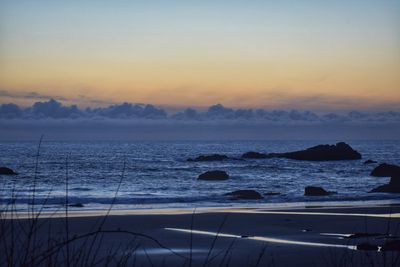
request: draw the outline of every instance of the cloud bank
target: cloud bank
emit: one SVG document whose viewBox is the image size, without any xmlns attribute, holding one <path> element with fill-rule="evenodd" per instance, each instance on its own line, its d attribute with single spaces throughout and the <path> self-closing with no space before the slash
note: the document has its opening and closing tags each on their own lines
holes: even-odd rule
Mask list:
<svg viewBox="0 0 400 267">
<path fill-rule="evenodd" d="M 201 111 L 191 108 L 170 114 L 165 110 L 150 104 L 138 104 L 126 103 L 111 105 L 106 107 L 90 108 L 82 109 L 75 105 L 67 106 L 56 100 L 52 99 L 46 101 L 34 103 L 31 107 L 24 108 L 12 103 L 0 105 L 0 119 L 7 120 L 11 119 L 30 120 L 51 119 L 55 120 L 60 119 L 69 120 L 86 119 L 84 120 L 98 119 L 139 120 L 147 120 L 151 121 L 158 120 L 203 122 L 212 121 L 267 122 L 287 123 L 294 122 L 400 122 L 400 112 L 391 111 L 383 112 L 368 112 L 352 111 L 346 114 L 329 113 L 325 114 L 318 114 L 312 111 L 286 110 L 244 109 L 239 109 L 227 108 L 220 104 L 210 106 L 207 110 Z"/>
<path fill-rule="evenodd" d="M 288 110 L 242 109 L 227 108 L 220 104 L 214 105 L 205 110 L 198 110 L 191 108 L 176 112 L 168 112 L 162 108 L 147 104 L 137 104 L 125 103 L 112 105 L 104 107 L 82 109 L 75 105 L 67 106 L 53 99 L 35 103 L 29 107 L 21 107 L 12 103 L 0 105 L 0 141 L 26 141 L 38 140 L 43 133 L 47 140 L 77 141 L 86 140 L 115 140 L 119 141 L 154 140 L 267 140 L 345 140 L 400 140 L 400 112 L 393 111 L 374 113 L 355 111 L 344 114 L 329 113 L 325 114 L 320 114 L 310 111 Z"/>
</svg>

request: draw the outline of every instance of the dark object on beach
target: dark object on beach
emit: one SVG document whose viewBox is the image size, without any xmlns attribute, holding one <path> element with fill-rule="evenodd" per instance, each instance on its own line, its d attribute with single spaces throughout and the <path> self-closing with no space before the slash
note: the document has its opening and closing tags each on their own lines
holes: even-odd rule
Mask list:
<svg viewBox="0 0 400 267">
<path fill-rule="evenodd" d="M 187 159 L 187 161 L 220 161 L 224 160 L 229 159 L 228 156 L 219 154 L 213 154 L 211 155 L 201 155 L 193 159 L 191 158 Z"/>
<path fill-rule="evenodd" d="M 400 166 L 398 166 L 396 165 L 383 163 L 376 167 L 370 174 L 371 176 L 380 177 L 392 177 L 396 176 L 400 177 Z"/>
<path fill-rule="evenodd" d="M 258 192 L 254 190 L 238 190 L 226 194 L 224 195 L 231 196 L 237 199 L 263 199 L 262 195 Z"/>
<path fill-rule="evenodd" d="M 73 207 L 77 207 L 80 208 L 85 206 L 81 203 L 73 203 L 75 204 L 69 204 L 68 206 Z"/>
<path fill-rule="evenodd" d="M 400 240 L 389 240 L 391 241 L 386 241 L 384 245 L 381 247 L 381 251 L 400 251 Z"/>
<path fill-rule="evenodd" d="M 370 193 L 378 192 L 389 193 L 400 193 L 400 175 L 398 176 L 391 177 L 390 182 L 387 184 L 382 185 L 375 188 L 370 191 Z"/>
<path fill-rule="evenodd" d="M 366 164 L 373 164 L 378 162 L 370 159 L 368 160 L 367 160 L 363 163 Z"/>
<path fill-rule="evenodd" d="M 272 196 L 279 195 L 282 193 L 276 192 L 268 192 L 263 194 L 266 196 Z"/>
<path fill-rule="evenodd" d="M 380 248 L 376 245 L 371 244 L 367 243 L 360 243 L 362 244 L 358 244 L 356 247 L 357 250 L 366 251 L 378 251 L 379 249 Z"/>
<path fill-rule="evenodd" d="M 17 173 L 11 169 L 7 167 L 0 167 L 0 175 L 17 175 Z"/>
<path fill-rule="evenodd" d="M 257 159 L 261 159 L 268 158 L 268 155 L 263 153 L 255 152 L 252 151 L 244 153 L 241 157 L 244 158 Z"/>
<path fill-rule="evenodd" d="M 305 186 L 305 191 L 304 195 L 307 196 L 325 196 L 336 193 L 337 192 L 329 192 L 322 188 L 323 187 L 308 186 L 306 188 Z"/>
<path fill-rule="evenodd" d="M 374 237 L 385 236 L 385 234 L 379 233 L 356 233 L 352 234 L 344 238 L 352 239 L 363 238 Z"/>
<path fill-rule="evenodd" d="M 285 153 L 276 153 L 268 154 L 269 157 L 279 157 L 298 160 L 319 161 L 324 161 L 347 160 L 357 160 L 362 158 L 361 154 L 352 148 L 347 144 L 343 142 L 340 142 L 335 145 L 320 145 L 309 148 L 305 150 L 298 151 Z"/>
<path fill-rule="evenodd" d="M 229 179 L 229 175 L 224 171 L 216 170 L 212 171 L 208 171 L 204 173 L 199 175 L 198 178 L 198 179 L 203 180 L 225 180 Z"/>
</svg>

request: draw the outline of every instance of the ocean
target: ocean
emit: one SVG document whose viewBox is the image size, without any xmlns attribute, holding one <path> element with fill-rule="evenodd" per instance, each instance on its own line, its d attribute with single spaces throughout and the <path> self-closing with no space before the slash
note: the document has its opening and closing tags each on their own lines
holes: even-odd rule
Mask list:
<svg viewBox="0 0 400 267">
<path fill-rule="evenodd" d="M 389 178 L 370 177 L 369 173 L 377 164 L 362 164 L 367 159 L 396 164 L 400 164 L 400 141 L 347 141 L 351 146 L 362 154 L 362 160 L 318 162 L 302 161 L 278 158 L 266 159 L 227 160 L 218 162 L 188 162 L 187 159 L 202 155 L 218 153 L 237 158 L 246 151 L 271 152 L 285 152 L 303 149 L 319 144 L 334 144 L 338 140 L 318 141 L 218 141 L 120 142 L 51 142 L 44 140 L 41 144 L 37 158 L 38 142 L 0 142 L 0 166 L 10 167 L 20 174 L 15 176 L 0 176 L 0 199 L 3 209 L 14 201 L 16 209 L 21 211 L 32 209 L 56 210 L 64 207 L 68 187 L 68 203 L 84 205 L 75 209 L 102 210 L 107 209 L 112 202 L 115 209 L 184 208 L 226 206 L 269 205 L 282 205 L 316 203 L 338 204 L 352 202 L 376 202 L 392 203 L 400 200 L 400 194 L 368 193 L 374 187 L 388 182 Z M 279 195 L 265 195 L 263 200 L 234 200 L 224 195 L 238 189 L 253 189 L 263 194 L 270 192 L 279 193 Z M 230 179 L 223 181 L 203 181 L 197 179 L 198 175 L 209 170 L 224 170 L 230 175 Z M 330 191 L 337 191 L 337 194 L 321 197 L 304 196 L 304 187 L 310 185 L 320 186 Z"/>
</svg>

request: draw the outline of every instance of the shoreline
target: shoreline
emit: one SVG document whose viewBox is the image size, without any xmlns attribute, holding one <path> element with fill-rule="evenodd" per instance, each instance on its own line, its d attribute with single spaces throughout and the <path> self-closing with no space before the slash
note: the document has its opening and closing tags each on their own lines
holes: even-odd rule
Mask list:
<svg viewBox="0 0 400 267">
<path fill-rule="evenodd" d="M 68 217 L 99 217 L 107 215 L 112 216 L 137 215 L 175 215 L 209 213 L 262 213 L 266 214 L 292 212 L 301 211 L 305 214 L 309 213 L 313 213 L 317 210 L 356 210 L 394 208 L 400 207 L 400 201 L 386 200 L 360 201 L 345 202 L 337 201 L 315 202 L 296 202 L 274 203 L 263 203 L 261 204 L 253 203 L 225 206 L 211 206 L 189 207 L 182 207 L 176 208 L 172 207 L 158 208 L 143 208 L 139 209 L 119 208 L 114 205 L 110 210 L 110 206 L 103 209 L 90 209 L 71 207 L 68 208 Z M 39 218 L 64 218 L 66 210 L 65 207 L 61 207 L 57 210 L 47 211 L 40 211 Z M 32 211 L 2 211 L 3 218 L 10 219 L 9 215 L 15 216 L 19 219 L 27 219 L 32 217 Z M 392 213 L 392 217 L 400 217 L 400 214 Z M 356 216 L 368 215 L 368 213 L 363 213 Z M 33 214 L 37 215 L 36 210 Z"/>
</svg>

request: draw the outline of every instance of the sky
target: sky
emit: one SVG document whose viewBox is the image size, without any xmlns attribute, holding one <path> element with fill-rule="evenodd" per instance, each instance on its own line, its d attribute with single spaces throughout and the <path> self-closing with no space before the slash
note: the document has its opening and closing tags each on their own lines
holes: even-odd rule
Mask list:
<svg viewBox="0 0 400 267">
<path fill-rule="evenodd" d="M 174 108 L 185 107 L 207 107 L 218 102 L 230 107 L 297 109 L 329 111 L 360 110 L 400 110 L 400 0 L 367 0 L 243 1 L 189 1 L 108 1 L 0 0 L 0 103 L 12 102 L 26 107 L 39 100 L 53 98 L 68 104 L 92 107 L 124 102 L 145 103 Z"/>
</svg>

